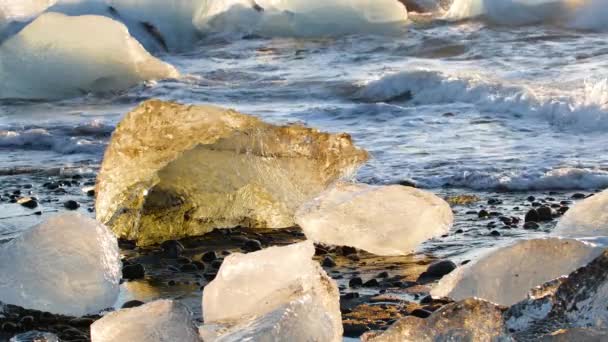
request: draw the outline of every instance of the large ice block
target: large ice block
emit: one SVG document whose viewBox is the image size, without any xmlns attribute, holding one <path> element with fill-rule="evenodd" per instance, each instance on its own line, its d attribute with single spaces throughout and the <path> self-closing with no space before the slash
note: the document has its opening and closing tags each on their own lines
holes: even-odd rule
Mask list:
<svg viewBox="0 0 608 342">
<path fill-rule="evenodd" d="M 383 186 L 373 186 L 364 184 L 338 183 L 298 210 L 296 214 L 296 223 L 301 226 L 308 239 L 327 244 L 352 246 L 380 255 L 403 255 L 411 252 L 424 241 L 447 233 L 453 222 L 453 214 L 447 202 L 431 193 L 411 187 L 397 185 Z"/>
<path fill-rule="evenodd" d="M 192 319 L 192 315 L 186 306 L 172 300 L 158 300 L 138 307 L 126 309 L 110 313 L 91 325 L 91 342 L 164 342 L 168 341 L 191 342 L 199 342 L 200 338 Z"/>
<path fill-rule="evenodd" d="M 459 300 L 471 297 L 477 297 L 503 305 L 511 305 L 525 299 L 529 291 L 534 287 L 561 276 L 566 275 L 591 261 L 601 253 L 602 249 L 590 244 L 571 239 L 548 238 L 518 241 L 508 246 L 489 251 L 475 261 L 460 267 L 440 280 L 436 287 L 432 289 L 431 294 L 435 297 L 448 297 Z"/>
<path fill-rule="evenodd" d="M 205 325 L 201 330 L 204 339 L 223 341 L 237 341 L 247 336 L 266 336 L 260 340 L 295 341 L 341 341 L 343 331 L 339 303 L 339 294 L 336 283 L 326 274 L 316 261 L 312 260 L 315 250 L 312 242 L 307 241 L 283 247 L 273 247 L 249 254 L 232 254 L 225 259 L 215 279 L 205 287 L 203 294 L 203 313 Z M 214 325 L 222 325 L 226 328 L 213 334 Z"/>
<path fill-rule="evenodd" d="M 178 77 L 179 73 L 174 67 L 151 56 L 129 33 L 123 24 L 103 16 L 78 16 L 72 17 L 57 13 L 44 13 L 17 34 L 0 44 L 0 98 L 47 99 L 54 99 L 78 96 L 91 92 L 105 92 L 123 90 L 144 81 Z"/>
<path fill-rule="evenodd" d="M 0 246 L 0 302 L 17 305 L 27 308 L 74 316 L 96 313 L 113 305 L 118 297 L 121 266 L 117 241 L 112 232 L 103 225 L 87 217 L 77 214 L 61 214 L 52 217 L 25 232 L 20 236 Z"/>
<path fill-rule="evenodd" d="M 565 213 L 559 221 L 556 227 L 552 232 L 552 235 L 572 237 L 587 237 L 608 236 L 608 189 L 602 192 L 589 197 L 578 203 Z"/>
<path fill-rule="evenodd" d="M 213 106 L 190 106 L 153 100 L 145 102 L 126 116 L 116 129 L 106 152 L 98 178 L 96 207 L 98 219 L 107 224 L 120 236 L 135 240 L 142 245 L 209 232 L 213 229 L 240 226 L 258 228 L 282 228 L 294 225 L 293 214 L 299 206 L 319 193 L 337 179 L 350 175 L 367 157 L 367 153 L 355 147 L 347 134 L 329 134 L 297 125 L 277 126 L 265 123 L 254 117 Z"/>
</svg>

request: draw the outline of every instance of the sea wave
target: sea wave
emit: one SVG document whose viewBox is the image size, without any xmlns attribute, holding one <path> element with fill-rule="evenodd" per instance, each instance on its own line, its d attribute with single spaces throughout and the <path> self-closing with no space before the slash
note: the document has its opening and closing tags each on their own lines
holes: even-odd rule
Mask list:
<svg viewBox="0 0 608 342">
<path fill-rule="evenodd" d="M 473 104 L 481 110 L 493 113 L 509 113 L 524 117 L 533 117 L 546 119 L 553 125 L 563 129 L 577 131 L 608 131 L 608 79 L 586 82 L 580 91 L 566 95 L 532 87 L 528 85 L 509 84 L 505 81 L 492 81 L 479 75 L 466 77 L 446 74 L 438 71 L 426 70 L 414 70 L 388 75 L 367 84 L 358 91 L 356 98 L 366 102 L 389 102 L 410 100 L 412 104 L 463 103 Z"/>
</svg>

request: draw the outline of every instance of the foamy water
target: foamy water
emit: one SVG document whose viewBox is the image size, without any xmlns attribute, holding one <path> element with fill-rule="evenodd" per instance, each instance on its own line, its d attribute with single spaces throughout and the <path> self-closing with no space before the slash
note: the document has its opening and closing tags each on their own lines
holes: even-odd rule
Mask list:
<svg viewBox="0 0 608 342">
<path fill-rule="evenodd" d="M 257 115 L 274 123 L 301 122 L 327 131 L 352 133 L 357 143 L 372 152 L 374 159 L 359 172 L 359 179 L 372 183 L 388 183 L 408 179 L 428 188 L 454 187 L 478 190 L 501 189 L 513 190 L 592 189 L 608 187 L 608 156 L 604 139 L 608 126 L 608 51 L 606 47 L 608 13 L 602 0 L 575 1 L 567 0 L 455 0 L 451 7 L 423 16 L 407 12 L 395 1 L 285 1 L 256 1 L 266 10 L 259 12 L 251 7 L 251 1 L 189 1 L 85 0 L 30 1 L 17 8 L 0 0 L 0 40 L 6 41 L 45 9 L 75 15 L 90 14 L 107 16 L 124 24 L 138 41 L 156 57 L 176 67 L 182 75 L 177 79 L 149 82 L 122 91 L 83 95 L 61 100 L 0 99 L 0 170 L 16 168 L 35 170 L 98 165 L 115 124 L 142 100 L 155 97 L 189 103 L 213 103 Z M 75 76 L 68 66 L 56 82 L 63 85 Z M 162 34 L 162 41 L 143 28 L 142 22 L 149 23 Z M 7 85 L 21 80 L 1 79 Z"/>
</svg>

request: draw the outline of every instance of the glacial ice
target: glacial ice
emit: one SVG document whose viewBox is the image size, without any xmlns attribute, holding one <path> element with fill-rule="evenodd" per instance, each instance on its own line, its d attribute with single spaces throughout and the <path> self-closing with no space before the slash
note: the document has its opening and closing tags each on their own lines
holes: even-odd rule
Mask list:
<svg viewBox="0 0 608 342">
<path fill-rule="evenodd" d="M 327 244 L 352 246 L 379 255 L 402 255 L 410 253 L 421 243 L 431 238 L 447 233 L 453 222 L 453 213 L 448 203 L 431 193 L 411 187 L 397 185 L 383 186 L 373 186 L 364 184 L 338 183 L 298 210 L 296 214 L 296 223 L 301 226 L 308 239 Z"/>
<path fill-rule="evenodd" d="M 203 294 L 203 313 L 205 324 L 201 329 L 202 339 L 214 341 L 239 341 L 255 335 L 257 340 L 279 341 L 341 341 L 343 331 L 339 303 L 339 292 L 336 284 L 312 258 L 315 252 L 312 241 L 307 241 L 282 247 L 271 247 L 257 252 L 246 254 L 232 254 L 225 259 L 215 279 L 205 287 Z M 216 325 L 224 326 L 224 329 L 214 329 Z"/>
<path fill-rule="evenodd" d="M 429 317 L 425 319 L 409 316 L 402 319 L 393 324 L 386 332 L 380 334 L 368 333 L 362 336 L 362 342 L 395 342 L 412 341 L 421 342 L 444 341 L 496 341 L 505 336 L 504 322 L 502 316 L 502 309 L 491 303 L 478 299 L 470 298 L 463 301 L 446 305 L 435 312 Z"/>
<path fill-rule="evenodd" d="M 44 13 L 17 34 L 4 42 L 0 48 L 0 98 L 49 99 L 56 99 L 81 95 L 88 92 L 103 92 L 123 90 L 143 81 L 175 77 L 179 75 L 175 68 L 151 56 L 129 33 L 125 26 L 111 19 L 100 16 L 82 16 L 72 17 L 57 13 Z"/>
<path fill-rule="evenodd" d="M 125 309 L 110 313 L 91 325 L 91 342 L 126 342 L 135 341 L 158 342 L 174 341 L 185 342 L 199 342 L 200 340 L 196 327 L 193 322 L 192 315 L 186 306 L 172 300 L 164 300 L 154 301 L 138 307 Z"/>
<path fill-rule="evenodd" d="M 296 125 L 278 126 L 267 124 L 254 117 L 211 106 L 189 106 L 154 100 L 145 102 L 126 116 L 116 129 L 107 149 L 98 178 L 96 210 L 98 219 L 111 227 L 119 236 L 135 240 L 142 246 L 171 239 L 203 234 L 217 228 L 241 226 L 257 228 L 282 228 L 294 225 L 293 214 L 299 206 L 319 193 L 336 180 L 351 174 L 367 157 L 367 153 L 355 147 L 348 135 L 320 133 L 316 130 Z"/>
<path fill-rule="evenodd" d="M 117 241 L 111 231 L 101 224 L 80 214 L 61 214 L 52 217 L 25 232 L 20 236 L 0 246 L 0 292 L 0 302 L 17 305 L 27 308 L 74 316 L 96 313 L 113 305 L 118 296 L 121 273 L 121 265 Z"/>
<path fill-rule="evenodd" d="M 0 42 L 2 41 L 5 35 L 3 31 L 7 29 L 11 23 L 27 20 L 41 13 L 53 4 L 57 0 L 18 0 L 8 1 L 0 1 Z"/>
<path fill-rule="evenodd" d="M 559 236 L 574 237 L 589 237 L 608 236 L 608 189 L 602 192 L 587 198 L 575 205 L 562 216 L 552 234 Z"/>
<path fill-rule="evenodd" d="M 505 247 L 490 250 L 476 260 L 455 270 L 440 280 L 430 294 L 435 297 L 449 297 L 456 300 L 472 297 L 477 297 L 503 305 L 511 305 L 525 299 L 530 289 L 551 280 L 567 274 L 588 263 L 601 253 L 602 249 L 584 242 L 570 239 L 548 238 L 544 239 L 521 240 Z"/>
</svg>

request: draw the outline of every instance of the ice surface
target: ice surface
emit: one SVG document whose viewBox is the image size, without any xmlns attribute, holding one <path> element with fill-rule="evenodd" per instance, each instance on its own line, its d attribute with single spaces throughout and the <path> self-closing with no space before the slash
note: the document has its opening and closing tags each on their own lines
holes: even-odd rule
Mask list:
<svg viewBox="0 0 608 342">
<path fill-rule="evenodd" d="M 307 241 L 283 247 L 273 247 L 249 254 L 232 254 L 225 259 L 215 279 L 205 287 L 203 294 L 203 314 L 206 327 L 202 327 L 203 338 L 215 338 L 219 341 L 236 341 L 249 336 L 265 336 L 260 340 L 319 341 L 340 341 L 342 336 L 342 326 L 337 285 L 312 258 L 315 250 L 312 242 Z M 229 326 L 227 330 L 213 336 L 211 327 L 218 324 Z"/>
<path fill-rule="evenodd" d="M 62 98 L 81 95 L 88 92 L 102 92 L 123 90 L 143 81 L 166 78 L 177 77 L 178 73 L 175 68 L 151 56 L 135 39 L 130 36 L 126 27 L 118 22 L 102 16 L 82 16 L 72 17 L 57 13 L 45 13 L 32 22 L 16 35 L 5 41 L 0 47 L 0 98 L 51 99 Z"/>
<path fill-rule="evenodd" d="M 570 239 L 547 238 L 545 239 L 521 240 L 508 246 L 489 251 L 475 261 L 459 268 L 441 279 L 437 285 L 430 293 L 435 297 L 448 297 L 458 300 L 470 297 L 477 297 L 504 305 L 511 305 L 525 299 L 530 289 L 551 280 L 567 274 L 586 264 L 601 253 L 602 249 L 586 243 Z"/>
<path fill-rule="evenodd" d="M 120 310 L 106 315 L 91 326 L 91 342 L 134 342 L 138 341 L 155 342 L 177 341 L 182 342 L 199 342 L 200 340 L 197 330 L 192 320 L 192 315 L 186 306 L 172 300 L 158 300 L 138 307 Z"/>
<path fill-rule="evenodd" d="M 293 214 L 299 206 L 319 193 L 337 179 L 350 175 L 368 157 L 366 152 L 356 148 L 347 134 L 328 134 L 300 126 L 273 126 L 250 116 L 212 106 L 187 106 L 163 101 L 149 101 L 142 104 L 124 118 L 117 128 L 107 149 L 98 178 L 96 207 L 98 219 L 112 227 L 119 236 L 136 240 L 140 246 L 174 238 L 203 234 L 213 229 L 238 226 L 254 227 L 282 228 L 294 225 Z"/>
<path fill-rule="evenodd" d="M 34 331 L 23 333 L 15 336 L 10 339 L 9 342 L 60 342 L 58 336 L 54 334 L 46 332 Z"/>
<path fill-rule="evenodd" d="M 477 299 L 468 299 L 461 302 L 449 304 L 434 312 L 430 317 L 423 319 L 411 316 L 401 319 L 394 324 L 385 332 L 381 334 L 365 334 L 361 339 L 365 342 L 393 342 L 414 341 L 418 342 L 445 341 L 496 341 L 505 336 L 504 324 L 502 316 L 502 310 L 494 304 Z"/>
<path fill-rule="evenodd" d="M 3 39 L 3 31 L 13 22 L 26 20 L 39 14 L 52 5 L 57 0 L 4 0 L 0 2 L 0 43 Z"/>
<path fill-rule="evenodd" d="M 431 238 L 447 233 L 453 222 L 453 213 L 448 203 L 431 193 L 411 187 L 397 185 L 385 186 L 376 186 L 348 183 L 339 183 L 301 207 L 296 214 L 296 221 L 302 228 L 308 239 L 327 244 L 352 246 L 379 255 L 401 255 L 410 253 L 423 242 Z"/>
<path fill-rule="evenodd" d="M 575 205 L 562 216 L 552 234 L 559 236 L 576 237 L 587 237 L 608 236 L 608 189 L 602 192 L 585 199 Z"/>
<path fill-rule="evenodd" d="M 505 318 L 508 329 L 513 332 L 514 336 L 517 340 L 534 340 L 548 332 L 558 332 L 562 329 L 571 330 L 570 333 L 581 337 L 597 334 L 593 330 L 598 329 L 605 334 L 608 323 L 608 271 L 608 251 L 604 251 L 601 255 L 585 266 L 577 270 L 562 280 L 557 288 L 547 292 L 544 296 L 527 300 L 512 307 L 505 313 Z M 592 329 L 584 331 L 576 328 Z"/>
<path fill-rule="evenodd" d="M 77 214 L 60 214 L 52 217 L 25 232 L 20 236 L 0 246 L 0 290 L 0 302 L 17 305 L 27 308 L 74 316 L 96 313 L 112 306 L 118 297 L 121 266 L 117 241 L 113 234 L 103 225 L 87 217 Z"/>
</svg>

